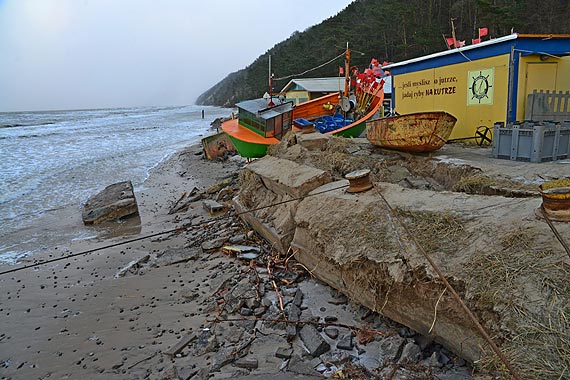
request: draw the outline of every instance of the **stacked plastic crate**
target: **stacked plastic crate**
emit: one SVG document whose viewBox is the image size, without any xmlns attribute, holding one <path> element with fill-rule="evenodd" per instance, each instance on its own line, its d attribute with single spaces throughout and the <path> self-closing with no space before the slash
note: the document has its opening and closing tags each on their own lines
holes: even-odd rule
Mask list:
<svg viewBox="0 0 570 380">
<path fill-rule="evenodd" d="M 525 122 L 503 123 L 495 123 L 494 127 L 493 148 L 493 157 L 501 159 L 507 159 L 519 161 L 526 161 L 536 163 L 559 160 L 570 158 L 570 121 L 560 122 L 538 121 L 523 121 Z"/>
</svg>

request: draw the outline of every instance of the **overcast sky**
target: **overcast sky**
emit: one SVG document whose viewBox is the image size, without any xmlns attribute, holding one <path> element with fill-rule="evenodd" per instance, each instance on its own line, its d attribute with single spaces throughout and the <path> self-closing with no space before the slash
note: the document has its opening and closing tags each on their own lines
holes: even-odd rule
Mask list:
<svg viewBox="0 0 570 380">
<path fill-rule="evenodd" d="M 302 31 L 336 14 L 350 4 L 352 0 L 289 0 L 282 2 L 261 0 L 0 0 L 0 111 L 92 108 L 149 105 L 181 105 L 193 103 L 198 96 L 230 73 L 246 67 L 259 56 L 296 31 Z"/>
</svg>

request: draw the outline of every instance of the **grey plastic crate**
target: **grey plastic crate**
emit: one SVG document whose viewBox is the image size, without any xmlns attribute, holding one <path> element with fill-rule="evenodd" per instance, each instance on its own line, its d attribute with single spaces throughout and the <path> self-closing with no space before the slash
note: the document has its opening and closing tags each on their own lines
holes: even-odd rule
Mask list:
<svg viewBox="0 0 570 380">
<path fill-rule="evenodd" d="M 570 157 L 570 121 L 562 123 L 524 121 L 526 122 L 509 124 L 505 128 L 504 123 L 495 123 L 494 127 L 493 148 L 493 157 L 501 159 L 508 159 L 512 160 L 533 162 L 535 163 L 565 159 Z"/>
</svg>

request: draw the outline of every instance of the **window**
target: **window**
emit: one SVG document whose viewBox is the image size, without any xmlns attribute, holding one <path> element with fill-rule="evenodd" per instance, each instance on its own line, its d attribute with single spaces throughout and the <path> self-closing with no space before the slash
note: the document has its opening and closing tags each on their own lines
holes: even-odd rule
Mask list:
<svg viewBox="0 0 570 380">
<path fill-rule="evenodd" d="M 270 119 L 266 120 L 265 129 L 265 137 L 275 137 L 274 122 L 275 119 L 271 118 L 273 119 Z"/>
</svg>

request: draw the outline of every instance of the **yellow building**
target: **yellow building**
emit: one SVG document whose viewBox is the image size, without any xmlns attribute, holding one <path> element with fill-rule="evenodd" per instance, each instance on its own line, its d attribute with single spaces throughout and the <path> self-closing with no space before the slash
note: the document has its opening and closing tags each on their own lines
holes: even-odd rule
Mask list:
<svg viewBox="0 0 570 380">
<path fill-rule="evenodd" d="M 480 142 L 482 133 L 491 138 L 494 122 L 510 122 L 524 120 L 528 97 L 533 91 L 570 92 L 570 35 L 539 35 L 513 34 L 507 36 L 475 44 L 385 66 L 392 72 L 392 103 L 399 114 L 428 111 L 445 111 L 455 116 L 458 120 L 450 138 L 455 139 L 463 139 L 467 142 Z M 559 106 L 570 116 L 570 98 Z M 567 99 L 570 95 L 563 94 Z"/>
</svg>

